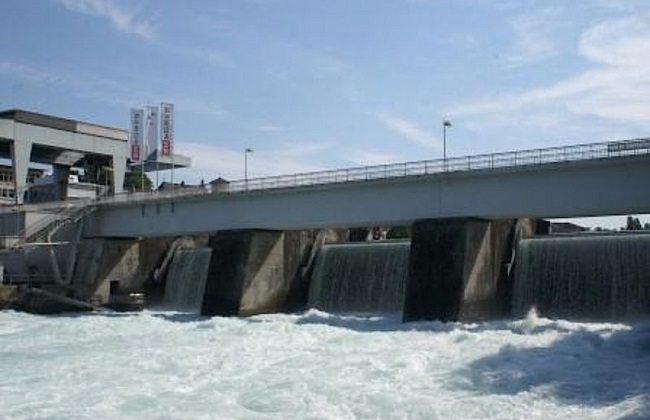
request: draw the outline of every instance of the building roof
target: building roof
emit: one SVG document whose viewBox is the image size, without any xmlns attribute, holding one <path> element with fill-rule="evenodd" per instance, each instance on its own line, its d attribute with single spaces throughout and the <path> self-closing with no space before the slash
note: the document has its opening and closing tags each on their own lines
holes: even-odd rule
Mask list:
<svg viewBox="0 0 650 420">
<path fill-rule="evenodd" d="M 215 185 L 228 184 L 231 182 L 221 177 L 219 177 L 209 182 L 209 184 Z"/>
<path fill-rule="evenodd" d="M 128 141 L 128 132 L 121 129 L 68 119 L 53 116 L 19 109 L 8 110 L 0 111 L 0 119 L 9 119 L 21 123 L 45 127 L 59 130 L 104 137 L 117 140 Z"/>
</svg>

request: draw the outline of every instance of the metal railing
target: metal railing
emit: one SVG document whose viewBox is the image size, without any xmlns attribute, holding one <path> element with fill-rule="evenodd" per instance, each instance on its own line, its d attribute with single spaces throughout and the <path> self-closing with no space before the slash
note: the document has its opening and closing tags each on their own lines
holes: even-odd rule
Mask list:
<svg viewBox="0 0 650 420">
<path fill-rule="evenodd" d="M 248 179 L 230 182 L 214 194 L 229 194 L 288 188 L 305 187 L 354 182 L 360 182 L 417 176 L 521 167 L 547 164 L 615 158 L 644 155 L 650 155 L 650 137 L 626 140 L 576 145 L 459 157 L 353 168 Z M 182 196 L 195 196 L 212 193 L 209 189 L 198 187 L 190 187 L 167 191 L 118 195 L 102 198 L 100 202 L 111 203 L 141 201 Z"/>
<path fill-rule="evenodd" d="M 355 182 L 361 182 L 451 173 L 513 168 L 559 163 L 637 156 L 650 156 L 650 138 L 638 138 L 626 140 L 537 149 L 449 158 L 333 170 L 256 178 L 245 180 L 235 180 L 219 187 L 218 191 L 212 191 L 210 186 L 201 187 L 197 186 L 182 187 L 166 191 L 126 193 L 102 197 L 93 200 L 92 204 L 132 203 L 198 196 L 209 194 L 237 194 L 268 190 L 317 186 Z M 86 199 L 82 205 L 90 204 Z"/>
<path fill-rule="evenodd" d="M 247 181 L 240 180 L 229 183 L 229 193 L 239 192 L 308 186 L 339 183 L 376 180 L 447 173 L 497 169 L 557 163 L 641 155 L 650 155 L 650 138 L 609 142 L 560 147 L 468 156 L 452 158 L 353 168 L 319 172 L 252 179 Z"/>
</svg>

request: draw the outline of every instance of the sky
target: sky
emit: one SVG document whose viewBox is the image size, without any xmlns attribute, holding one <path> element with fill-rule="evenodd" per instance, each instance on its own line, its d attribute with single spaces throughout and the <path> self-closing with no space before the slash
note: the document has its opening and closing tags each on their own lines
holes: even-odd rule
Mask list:
<svg viewBox="0 0 650 420">
<path fill-rule="evenodd" d="M 6 0 L 0 20 L 0 109 L 19 108 L 128 130 L 130 108 L 169 102 L 175 105 L 175 152 L 192 157 L 192 168 L 177 171 L 175 178 L 192 184 L 217 178 L 243 179 L 246 147 L 255 151 L 248 155 L 248 176 L 253 177 L 440 158 L 443 152 L 443 119 L 453 122 L 447 133 L 448 157 L 632 138 L 650 135 L 650 2 L 646 0 L 192 0 Z"/>
</svg>

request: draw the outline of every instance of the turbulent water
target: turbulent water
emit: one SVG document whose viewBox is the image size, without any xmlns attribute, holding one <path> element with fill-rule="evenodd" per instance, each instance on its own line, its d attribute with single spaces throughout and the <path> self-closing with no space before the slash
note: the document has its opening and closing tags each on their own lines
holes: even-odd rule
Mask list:
<svg viewBox="0 0 650 420">
<path fill-rule="evenodd" d="M 197 249 L 183 249 L 177 250 L 170 266 L 166 280 L 165 295 L 164 301 L 167 307 L 177 310 L 194 311 L 199 313 L 201 306 L 208 274 L 208 264 L 213 251 L 209 248 L 199 248 Z"/>
<path fill-rule="evenodd" d="M 521 320 L 466 325 L 431 322 L 401 324 L 397 317 L 336 316 L 314 310 L 301 315 L 271 315 L 246 318 L 200 318 L 195 315 L 170 312 L 43 317 L 9 311 L 0 312 L 0 418 L 15 419 L 373 419 L 525 418 L 529 419 L 602 418 L 650 418 L 650 322 L 633 324 L 579 323 L 541 319 L 532 314 Z"/>
<path fill-rule="evenodd" d="M 404 292 L 408 269 L 410 242 L 402 241 L 386 241 L 380 242 L 324 245 L 320 251 L 315 263 L 312 282 L 309 295 L 308 307 L 337 313 L 352 312 L 374 313 L 379 312 L 398 312 L 402 310 L 404 298 Z"/>
<path fill-rule="evenodd" d="M 513 297 L 513 313 L 522 315 L 532 306 L 537 307 L 545 316 L 600 319 L 628 318 L 648 314 L 650 306 L 650 234 L 629 234 L 610 235 L 555 236 L 525 240 L 520 243 Z"/>
</svg>

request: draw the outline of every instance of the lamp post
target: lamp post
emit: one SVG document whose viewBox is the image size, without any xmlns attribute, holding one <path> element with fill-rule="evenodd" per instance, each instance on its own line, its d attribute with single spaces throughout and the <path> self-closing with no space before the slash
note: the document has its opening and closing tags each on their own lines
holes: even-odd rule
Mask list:
<svg viewBox="0 0 650 420">
<path fill-rule="evenodd" d="M 247 192 L 248 188 L 248 155 L 249 153 L 253 153 L 253 150 L 250 148 L 246 148 L 245 151 L 245 189 Z"/>
<path fill-rule="evenodd" d="M 446 172 L 447 168 L 447 160 L 446 135 L 447 127 L 452 127 L 451 121 L 447 120 L 443 120 L 443 159 L 445 170 Z"/>
</svg>

